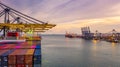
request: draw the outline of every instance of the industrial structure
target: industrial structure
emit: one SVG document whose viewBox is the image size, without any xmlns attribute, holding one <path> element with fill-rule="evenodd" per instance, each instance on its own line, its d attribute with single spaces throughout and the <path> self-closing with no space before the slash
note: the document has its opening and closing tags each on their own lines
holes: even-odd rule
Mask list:
<svg viewBox="0 0 120 67">
<path fill-rule="evenodd" d="M 107 33 L 102 33 L 98 32 L 98 30 L 95 31 L 95 33 L 91 33 L 90 28 L 88 27 L 83 27 L 81 28 L 82 34 L 81 38 L 88 40 L 102 40 L 110 42 L 115 42 L 116 43 L 120 42 L 120 33 L 118 32 L 114 29 L 111 31 Z"/>
<path fill-rule="evenodd" d="M 34 33 L 44 32 L 56 26 L 55 24 L 50 24 L 36 19 L 22 13 L 21 12 L 14 9 L 0 2 L 0 19 L 1 17 L 0 22 L 1 22 L 0 25 L 0 33 L 2 34 L 0 38 L 0 67 L 41 67 L 41 60 L 42 62 L 41 57 L 42 56 L 41 49 L 41 36 L 35 35 Z"/>
<path fill-rule="evenodd" d="M 97 29 L 95 32 L 91 32 L 90 27 L 82 27 L 81 29 L 81 33 L 83 34 L 80 35 L 66 32 L 65 37 L 70 38 L 81 38 L 87 40 L 100 40 L 109 42 L 120 43 L 120 33 L 118 32 L 114 29 L 111 31 L 107 33 L 100 33 Z"/>
<path fill-rule="evenodd" d="M 91 33 L 90 28 L 90 27 L 82 27 L 81 30 L 82 34 L 82 38 L 85 39 L 89 40 L 93 38 L 93 33 Z"/>
<path fill-rule="evenodd" d="M 0 15 L 1 19 L 5 19 L 3 21 L 1 20 L 2 23 L 0 23 L 0 32 L 2 32 L 4 37 L 6 38 L 6 33 L 9 32 L 13 31 L 16 32 L 24 32 L 25 33 L 29 31 L 34 32 L 44 32 L 56 26 L 55 24 L 50 24 L 36 19 L 22 13 L 21 12 L 14 9 L 8 6 L 7 6 L 0 2 L 1 12 L 0 10 Z"/>
</svg>

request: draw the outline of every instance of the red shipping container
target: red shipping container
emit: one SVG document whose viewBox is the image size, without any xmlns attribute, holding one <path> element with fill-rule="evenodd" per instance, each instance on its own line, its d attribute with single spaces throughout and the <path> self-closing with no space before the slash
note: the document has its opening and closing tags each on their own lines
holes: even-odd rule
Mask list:
<svg viewBox="0 0 120 67">
<path fill-rule="evenodd" d="M 2 49 L 6 46 L 5 45 L 1 45 L 3 46 L 0 46 L 0 49 Z"/>
<path fill-rule="evenodd" d="M 19 49 L 18 49 L 13 52 L 14 53 L 9 54 L 8 59 L 8 64 L 16 64 L 16 55 L 19 55 L 20 51 Z"/>
<path fill-rule="evenodd" d="M 20 49 L 22 50 L 18 49 L 20 50 L 19 55 L 16 56 L 17 60 L 17 64 L 25 64 L 25 59 L 26 51 L 27 53 L 28 49 Z"/>
<path fill-rule="evenodd" d="M 23 64 L 19 65 L 21 64 L 15 66 L 18 67 L 25 67 L 25 65 Z"/>
<path fill-rule="evenodd" d="M 14 47 L 16 45 L 12 44 L 6 44 L 2 46 L 0 46 L 0 49 L 10 49 Z"/>
<path fill-rule="evenodd" d="M 10 36 L 14 37 L 19 36 L 18 32 L 8 32 L 7 34 L 8 38 L 9 36 L 12 37 Z"/>
<path fill-rule="evenodd" d="M 8 67 L 16 67 L 16 65 L 8 65 Z"/>
<path fill-rule="evenodd" d="M 15 49 L 13 48 L 17 45 L 13 44 L 7 44 L 5 48 L 6 49 Z"/>
<path fill-rule="evenodd" d="M 25 52 L 29 49 L 18 49 L 16 50 L 12 53 L 9 55 L 9 58 L 8 63 L 11 64 L 22 64 L 20 63 L 24 64 L 24 55 L 27 53 Z"/>
<path fill-rule="evenodd" d="M 25 62 L 25 56 L 23 55 L 17 55 L 16 59 L 17 57 L 17 64 L 24 64 Z"/>
<path fill-rule="evenodd" d="M 8 49 L 4 49 L 6 50 L 0 50 L 0 56 L 4 53 L 8 51 Z"/>
<path fill-rule="evenodd" d="M 26 63 L 25 67 L 33 67 L 33 65 L 27 65 Z"/>
<path fill-rule="evenodd" d="M 9 55 L 8 58 L 9 58 L 8 63 L 11 64 L 16 64 L 16 55 Z"/>
</svg>

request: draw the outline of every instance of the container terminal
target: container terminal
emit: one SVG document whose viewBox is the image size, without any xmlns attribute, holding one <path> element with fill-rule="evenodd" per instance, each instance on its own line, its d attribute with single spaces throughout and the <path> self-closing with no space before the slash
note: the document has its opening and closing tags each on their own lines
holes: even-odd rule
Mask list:
<svg viewBox="0 0 120 67">
<path fill-rule="evenodd" d="M 0 67 L 41 67 L 41 60 L 42 56 L 41 51 L 41 42 L 42 38 L 39 34 L 39 33 L 44 32 L 51 29 L 56 26 L 55 24 L 51 24 L 41 21 L 29 16 L 22 13 L 21 12 L 14 9 L 0 2 L 0 19 L 1 17 L 0 22 L 1 20 L 0 27 L 0 32 L 2 35 L 0 37 Z"/>
<path fill-rule="evenodd" d="M 91 32 L 90 27 L 82 27 L 81 30 L 82 34 L 81 35 L 75 34 L 66 33 L 65 36 L 65 37 L 70 38 L 81 38 L 87 40 L 100 40 L 110 42 L 119 43 L 120 41 L 120 33 L 118 32 L 114 29 L 111 31 L 107 33 L 101 33 L 97 30 L 93 33 Z"/>
</svg>

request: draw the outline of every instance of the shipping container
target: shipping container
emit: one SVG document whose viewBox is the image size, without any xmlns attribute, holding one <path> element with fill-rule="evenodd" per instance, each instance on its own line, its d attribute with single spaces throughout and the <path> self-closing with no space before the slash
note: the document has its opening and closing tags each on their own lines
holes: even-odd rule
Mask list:
<svg viewBox="0 0 120 67">
<path fill-rule="evenodd" d="M 23 55 L 18 55 L 16 56 L 17 60 L 17 64 L 24 64 L 25 62 L 25 56 Z"/>
<path fill-rule="evenodd" d="M 9 58 L 8 63 L 11 64 L 20 64 L 18 63 L 22 64 L 20 63 L 24 64 L 24 56 L 27 50 L 28 49 L 18 49 L 16 50 L 12 53 L 9 55 Z"/>
<path fill-rule="evenodd" d="M 33 64 L 33 60 L 34 50 L 36 49 L 29 49 L 25 55 L 25 64 Z"/>
<path fill-rule="evenodd" d="M 35 49 L 37 47 L 33 45 L 32 44 L 31 49 Z"/>
<path fill-rule="evenodd" d="M 8 67 L 16 67 L 16 65 L 8 65 Z"/>
<path fill-rule="evenodd" d="M 7 52 L 9 50 L 0 50 L 0 65 L 2 65 L 2 57 L 3 53 Z"/>
<path fill-rule="evenodd" d="M 15 46 L 16 49 L 20 49 L 22 47 L 20 46 Z"/>
<path fill-rule="evenodd" d="M 33 65 L 31 64 L 19 64 L 15 65 L 8 65 L 8 67 L 33 67 Z"/>
<path fill-rule="evenodd" d="M 0 46 L 0 49 L 10 49 L 16 45 L 13 44 L 5 44 L 7 45 Z"/>
<path fill-rule="evenodd" d="M 20 52 L 17 56 L 16 54 L 17 61 L 17 64 L 25 64 L 25 55 L 28 50 L 29 49 L 20 49 L 19 48 Z"/>
<path fill-rule="evenodd" d="M 41 64 L 41 49 L 36 49 L 34 55 L 34 64 Z"/>
<path fill-rule="evenodd" d="M 27 65 L 26 63 L 25 67 L 33 67 L 33 65 L 29 64 L 31 65 Z"/>
<path fill-rule="evenodd" d="M 2 48 L 6 47 L 6 45 L 2 45 L 1 44 L 0 49 L 4 49 Z"/>
<path fill-rule="evenodd" d="M 19 47 L 19 50 L 21 46 L 18 44 L 7 44 L 0 46 L 0 49 L 18 49 Z"/>
<path fill-rule="evenodd" d="M 8 65 L 1 65 L 1 67 L 8 67 Z"/>
<path fill-rule="evenodd" d="M 36 44 L 34 41 L 31 46 L 28 42 L 23 42 L 25 43 L 11 44 L 5 44 L 0 46 L 0 67 L 41 67 L 41 45 L 39 44 L 36 45 Z"/>
<path fill-rule="evenodd" d="M 8 59 L 8 64 L 16 64 L 16 55 L 9 55 L 8 57 L 9 61 Z"/>
<path fill-rule="evenodd" d="M 29 49 L 21 49 L 19 55 L 17 55 L 17 64 L 25 64 L 25 59 L 26 51 L 27 53 Z"/>
<path fill-rule="evenodd" d="M 35 49 L 37 47 L 35 46 L 16 46 L 13 48 L 20 49 Z"/>
<path fill-rule="evenodd" d="M 41 64 L 34 64 L 34 67 L 42 67 Z"/>
<path fill-rule="evenodd" d="M 11 49 L 1 55 L 1 64 L 4 65 L 8 65 L 8 55 L 12 53 L 14 50 L 15 49 Z"/>
<path fill-rule="evenodd" d="M 31 49 L 31 46 L 27 45 L 29 46 L 21 46 L 21 49 Z"/>
<path fill-rule="evenodd" d="M 23 64 L 17 64 L 16 67 L 25 67 L 25 65 Z"/>
<path fill-rule="evenodd" d="M 36 45 L 36 49 L 41 49 L 41 45 Z"/>
<path fill-rule="evenodd" d="M 22 47 L 23 45 L 26 46 L 36 45 L 37 44 L 31 41 L 29 42 L 30 41 L 22 43 L 21 42 Z"/>
<path fill-rule="evenodd" d="M 8 32 L 7 35 L 9 37 L 15 37 L 19 36 L 19 33 L 17 32 Z"/>
</svg>

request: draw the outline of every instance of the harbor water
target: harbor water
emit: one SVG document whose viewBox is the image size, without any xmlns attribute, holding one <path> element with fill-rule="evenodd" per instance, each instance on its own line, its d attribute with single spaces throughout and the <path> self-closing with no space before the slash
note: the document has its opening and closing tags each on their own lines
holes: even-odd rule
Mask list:
<svg viewBox="0 0 120 67">
<path fill-rule="evenodd" d="M 120 43 L 112 43 L 104 41 L 87 40 L 79 39 L 75 38 L 77 39 L 72 38 L 74 39 L 65 38 L 64 35 L 42 35 L 42 67 L 120 67 Z"/>
</svg>

